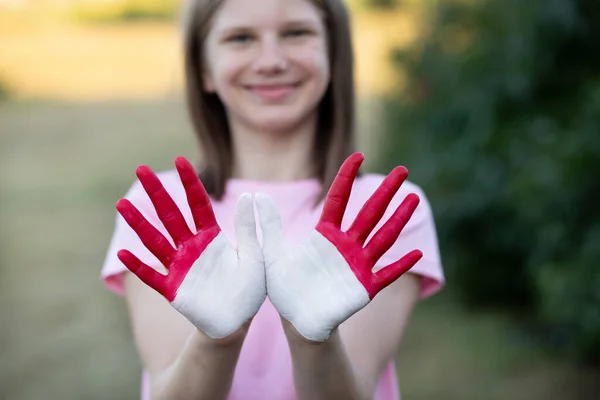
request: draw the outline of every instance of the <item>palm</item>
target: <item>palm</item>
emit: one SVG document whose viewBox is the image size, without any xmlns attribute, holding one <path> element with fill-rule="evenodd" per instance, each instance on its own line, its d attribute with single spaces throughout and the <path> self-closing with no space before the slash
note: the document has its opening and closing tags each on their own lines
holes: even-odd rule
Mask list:
<svg viewBox="0 0 600 400">
<path fill-rule="evenodd" d="M 415 194 L 409 195 L 391 217 L 365 246 L 366 239 L 382 217 L 388 205 L 407 175 L 406 169 L 399 167 L 390 174 L 364 206 L 349 229 L 345 232 L 341 230 L 341 223 L 350 195 L 351 188 L 362 159 L 361 155 L 353 155 L 344 163 L 327 196 L 320 220 L 305 242 L 293 248 L 284 243 L 280 217 L 271 199 L 266 194 L 256 194 L 264 236 L 263 243 L 269 297 L 283 318 L 291 322 L 299 333 L 311 340 L 321 341 L 327 338 L 330 331 L 368 304 L 377 293 L 394 281 L 414 265 L 421 258 L 421 251 L 415 250 L 377 272 L 371 272 L 375 264 L 397 239 L 401 231 L 418 205 L 419 199 Z"/>
<path fill-rule="evenodd" d="M 351 276 L 344 259 L 339 252 L 333 250 L 331 244 L 314 230 L 307 240 L 303 243 L 265 260 L 269 298 L 282 317 L 291 322 L 301 334 L 312 340 L 318 340 L 344 321 L 350 312 L 359 310 L 368 303 L 369 299 L 359 282 Z"/>
<path fill-rule="evenodd" d="M 233 248 L 217 224 L 209 199 L 192 166 L 182 157 L 175 162 L 184 187 L 197 231 L 192 233 L 179 209 L 154 173 L 147 167 L 138 168 L 137 175 L 154 206 L 158 216 L 172 239 L 175 247 L 154 227 L 140 213 L 128 200 L 120 200 L 117 204 L 117 209 L 147 247 L 157 258 L 167 270 L 167 274 L 163 275 L 142 262 L 128 250 L 121 250 L 118 255 L 125 266 L 147 284 L 165 297 L 172 305 L 198 328 L 213 338 L 223 337 L 235 331 L 257 312 L 266 295 L 264 271 L 262 256 L 256 235 L 252 200 L 249 194 L 242 195 L 238 202 L 235 223 L 236 233 L 238 237 L 238 249 Z"/>
</svg>

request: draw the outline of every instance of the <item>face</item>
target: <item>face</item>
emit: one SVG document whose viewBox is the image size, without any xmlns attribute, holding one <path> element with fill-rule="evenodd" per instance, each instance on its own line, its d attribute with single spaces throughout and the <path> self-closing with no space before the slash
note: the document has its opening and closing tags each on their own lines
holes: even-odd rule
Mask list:
<svg viewBox="0 0 600 400">
<path fill-rule="evenodd" d="M 326 32 L 320 11 L 309 0 L 260 0 L 260 7 L 256 0 L 225 0 L 213 19 L 205 44 L 205 74 L 203 78 L 204 89 L 218 95 L 226 107 L 230 121 L 234 125 L 242 125 L 261 132 L 281 132 L 290 131 L 315 115 L 319 103 L 329 83 L 329 64 Z"/>
</svg>

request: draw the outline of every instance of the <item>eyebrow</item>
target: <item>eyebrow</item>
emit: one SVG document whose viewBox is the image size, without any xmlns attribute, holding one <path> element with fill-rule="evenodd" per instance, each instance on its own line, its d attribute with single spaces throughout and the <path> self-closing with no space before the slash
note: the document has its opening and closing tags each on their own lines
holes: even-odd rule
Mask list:
<svg viewBox="0 0 600 400">
<path fill-rule="evenodd" d="M 319 24 L 314 19 L 303 18 L 305 19 L 290 19 L 283 23 L 283 27 L 289 27 L 304 26 L 308 25 L 313 27 Z M 253 29 L 253 27 L 247 25 L 241 24 L 233 24 L 224 27 L 218 30 L 220 34 L 226 34 L 234 32 L 244 31 L 248 31 Z"/>
<path fill-rule="evenodd" d="M 306 19 L 304 19 L 294 19 L 286 21 L 284 25 L 288 26 L 291 25 L 313 25 L 319 22 L 312 19 L 304 18 Z"/>
</svg>

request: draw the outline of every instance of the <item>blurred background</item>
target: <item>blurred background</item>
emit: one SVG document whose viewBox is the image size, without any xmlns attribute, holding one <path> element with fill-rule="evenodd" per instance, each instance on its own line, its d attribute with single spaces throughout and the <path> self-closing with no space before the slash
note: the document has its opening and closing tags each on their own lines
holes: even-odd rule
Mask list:
<svg viewBox="0 0 600 400">
<path fill-rule="evenodd" d="M 360 145 L 367 155 L 367 170 L 386 173 L 398 163 L 408 166 L 412 180 L 424 188 L 434 209 L 448 285 L 441 293 L 419 304 L 397 357 L 403 399 L 472 399 L 585 400 L 600 399 L 600 224 L 600 4 L 597 0 L 351 0 L 359 98 Z M 177 154 L 196 159 L 196 146 L 181 97 L 182 79 L 177 20 L 178 0 L 0 0 L 0 365 L 0 399 L 135 399 L 139 394 L 140 365 L 129 330 L 124 302 L 102 288 L 98 277 L 114 225 L 115 203 L 133 182 L 135 168 L 143 162 L 156 170 L 170 169 Z"/>
</svg>

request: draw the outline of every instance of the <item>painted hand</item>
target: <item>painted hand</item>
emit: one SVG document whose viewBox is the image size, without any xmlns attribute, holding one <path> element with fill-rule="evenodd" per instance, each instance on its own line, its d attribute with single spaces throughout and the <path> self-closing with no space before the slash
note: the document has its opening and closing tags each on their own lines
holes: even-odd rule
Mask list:
<svg viewBox="0 0 600 400">
<path fill-rule="evenodd" d="M 265 263 L 268 296 L 282 317 L 291 323 L 302 336 L 311 341 L 325 341 L 329 336 L 330 332 L 355 313 L 367 305 L 380 291 L 393 282 L 413 266 L 423 256 L 419 250 L 415 250 L 373 274 L 372 270 L 378 260 L 393 244 L 417 207 L 420 198 L 415 194 L 409 194 L 386 222 L 365 246 L 365 241 L 383 216 L 388 205 L 408 174 L 404 167 L 398 167 L 391 172 L 365 204 L 348 230 L 343 233 L 341 226 L 353 183 L 363 158 L 362 154 L 356 153 L 347 159 L 340 169 L 327 195 L 319 222 L 306 241 L 294 248 L 284 242 L 281 218 L 273 201 L 266 193 L 257 193 L 255 197 L 258 208 L 263 235 L 263 252 Z"/>
<path fill-rule="evenodd" d="M 116 208 L 148 249 L 168 269 L 165 276 L 142 262 L 128 250 L 119 251 L 118 256 L 125 266 L 140 279 L 162 295 L 182 314 L 200 330 L 213 339 L 226 337 L 237 330 L 255 315 L 266 297 L 265 273 L 262 252 L 257 238 L 252 197 L 248 192 L 239 197 L 234 222 L 238 245 L 236 250 L 228 241 L 218 225 L 208 196 L 191 164 L 181 156 L 174 161 L 184 188 L 197 230 L 195 234 L 190 230 L 182 214 L 155 174 L 146 166 L 139 167 L 136 173 L 155 208 L 158 216 L 174 242 L 176 248 L 153 226 L 141 214 L 127 199 L 120 199 Z"/>
</svg>

